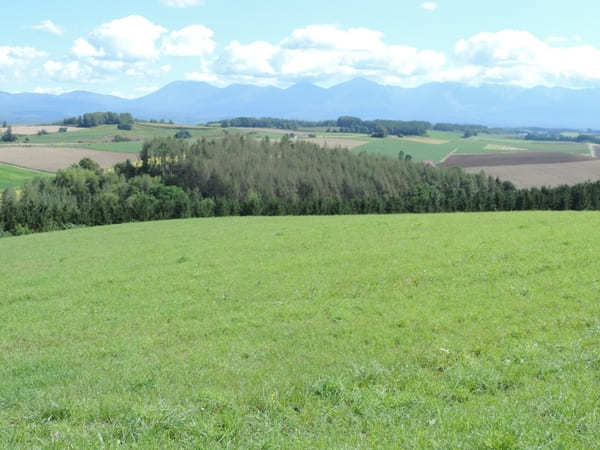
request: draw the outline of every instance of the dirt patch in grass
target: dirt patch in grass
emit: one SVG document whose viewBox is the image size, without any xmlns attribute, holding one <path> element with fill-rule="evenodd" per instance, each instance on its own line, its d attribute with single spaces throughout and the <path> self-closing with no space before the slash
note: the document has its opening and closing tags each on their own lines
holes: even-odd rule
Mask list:
<svg viewBox="0 0 600 450">
<path fill-rule="evenodd" d="M 70 127 L 49 125 L 47 126 L 25 126 L 15 125 L 11 127 L 14 134 L 19 135 L 25 135 L 29 136 L 32 135 L 36 135 L 43 130 L 49 133 L 57 133 L 60 128 L 67 128 L 67 132 L 80 131 L 84 128 Z M 7 129 L 0 127 L 0 133 L 4 133 Z"/>
<path fill-rule="evenodd" d="M 480 154 L 456 154 L 452 155 L 441 165 L 445 167 L 460 167 L 464 168 L 477 167 L 510 166 L 541 164 L 558 164 L 574 162 L 583 162 L 594 160 L 588 155 L 572 154 L 557 152 L 520 152 L 518 153 L 502 153 Z"/>
<path fill-rule="evenodd" d="M 64 147 L 40 146 L 0 146 L 0 162 L 20 167 L 50 172 L 55 172 L 77 163 L 82 159 L 87 157 L 95 161 L 103 168 L 109 168 L 120 162 L 124 162 L 128 159 L 133 160 L 137 159 L 135 154 L 125 153 L 110 152 Z"/>
<path fill-rule="evenodd" d="M 562 185 L 573 185 L 589 181 L 596 181 L 600 180 L 600 160 L 590 160 L 586 161 L 571 162 L 556 164 L 531 164 L 499 166 L 479 167 L 469 167 L 464 170 L 470 173 L 477 173 L 481 171 L 492 177 L 497 177 L 502 180 L 510 181 L 518 187 L 523 188 L 539 187 L 543 186 L 554 187 Z"/>
</svg>

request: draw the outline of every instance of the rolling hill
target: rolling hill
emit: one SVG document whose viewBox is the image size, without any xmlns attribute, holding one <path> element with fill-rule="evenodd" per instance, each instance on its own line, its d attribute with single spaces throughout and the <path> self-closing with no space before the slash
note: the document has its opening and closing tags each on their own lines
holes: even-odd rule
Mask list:
<svg viewBox="0 0 600 450">
<path fill-rule="evenodd" d="M 300 83 L 285 89 L 247 85 L 232 85 L 225 88 L 218 88 L 202 82 L 184 81 L 174 82 L 146 96 L 132 100 L 80 91 L 61 95 L 0 93 L 0 119 L 15 123 L 34 123 L 49 122 L 90 111 L 109 110 L 132 113 L 140 119 L 164 118 L 184 123 L 194 123 L 240 116 L 264 117 L 265 116 L 309 120 L 334 119 L 342 115 L 351 115 L 367 119 L 427 120 L 433 122 L 475 123 L 493 126 L 529 126 L 586 128 L 599 128 L 600 104 L 600 89 L 573 90 L 569 89 L 540 87 L 529 89 L 509 86 L 489 85 L 475 87 L 452 83 L 433 83 L 410 89 L 382 85 L 363 79 L 357 79 L 326 89 L 306 83 Z"/>
<path fill-rule="evenodd" d="M 132 448 L 594 448 L 600 439 L 598 377 L 600 373 L 599 270 L 597 213 L 529 213 L 204 219 L 118 225 L 1 239 L 2 269 L 0 280 L 0 446 L 4 448 Z"/>
</svg>

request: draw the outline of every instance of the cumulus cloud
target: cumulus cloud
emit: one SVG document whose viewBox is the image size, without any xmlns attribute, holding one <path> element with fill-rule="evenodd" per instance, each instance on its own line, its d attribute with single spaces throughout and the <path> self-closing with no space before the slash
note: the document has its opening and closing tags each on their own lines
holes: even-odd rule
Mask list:
<svg viewBox="0 0 600 450">
<path fill-rule="evenodd" d="M 51 33 L 51 34 L 60 35 L 64 34 L 64 30 L 62 28 L 55 24 L 50 20 L 44 20 L 39 24 L 31 26 L 27 28 L 43 31 Z"/>
<path fill-rule="evenodd" d="M 24 78 L 27 72 L 29 72 L 33 63 L 47 56 L 47 53 L 28 46 L 17 46 L 13 47 L 9 46 L 0 46 L 0 79 L 17 78 L 17 79 Z"/>
<path fill-rule="evenodd" d="M 160 53 L 157 42 L 160 38 L 167 30 L 161 26 L 155 24 L 141 16 L 133 15 L 103 24 L 91 33 L 88 42 L 91 48 L 98 53 L 113 59 L 129 60 L 133 61 L 142 60 L 152 60 L 157 58 Z"/>
<path fill-rule="evenodd" d="M 213 38 L 213 31 L 201 25 L 192 25 L 177 31 L 170 32 L 163 40 L 161 48 L 162 53 L 168 56 L 203 56 L 212 54 L 215 48 L 216 44 Z"/>
<path fill-rule="evenodd" d="M 429 1 L 422 3 L 421 7 L 425 10 L 428 11 L 433 11 L 437 9 L 437 3 Z"/>
<path fill-rule="evenodd" d="M 512 84 L 527 87 L 540 85 L 551 86 L 584 87 L 600 83 L 600 49 L 586 45 L 564 46 L 554 46 L 525 31 L 511 30 L 504 30 L 496 33 L 479 33 L 467 39 L 462 39 L 456 44 L 455 51 L 457 62 L 462 64 L 464 75 L 460 81 L 484 83 Z"/>
<path fill-rule="evenodd" d="M 323 84 L 331 84 L 359 76 L 364 76 L 380 81 L 391 76 L 401 79 L 421 76 L 438 69 L 445 64 L 445 57 L 442 53 L 429 50 L 420 50 L 409 46 L 391 45 L 384 42 L 382 33 L 364 28 L 353 28 L 345 29 L 330 25 L 313 25 L 295 30 L 278 44 L 259 41 L 248 44 L 242 44 L 236 41 L 228 45 L 214 67 L 222 75 L 242 77 L 268 77 L 270 81 L 276 80 L 276 84 L 289 83 L 302 79 L 306 79 Z"/>
<path fill-rule="evenodd" d="M 92 71 L 90 67 L 84 65 L 77 61 L 73 61 L 64 63 L 59 61 L 49 60 L 43 66 L 46 73 L 50 78 L 59 81 L 79 81 L 83 79 L 88 79 L 92 76 Z"/>
<path fill-rule="evenodd" d="M 101 57 L 105 56 L 105 52 L 102 50 L 96 48 L 92 45 L 85 39 L 79 37 L 74 43 L 71 50 L 74 55 L 79 58 Z"/>
<path fill-rule="evenodd" d="M 562 43 L 567 41 L 567 38 L 563 36 L 549 36 L 546 40 L 551 43 Z"/>
<path fill-rule="evenodd" d="M 201 0 L 160 0 L 162 1 L 160 2 L 169 7 L 184 8 L 204 5 L 204 2 Z"/>
</svg>

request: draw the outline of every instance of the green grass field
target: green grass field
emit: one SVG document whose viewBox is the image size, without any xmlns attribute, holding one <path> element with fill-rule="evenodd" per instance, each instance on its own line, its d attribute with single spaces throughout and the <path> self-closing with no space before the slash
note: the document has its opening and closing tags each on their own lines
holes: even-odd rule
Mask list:
<svg viewBox="0 0 600 450">
<path fill-rule="evenodd" d="M 393 137 L 382 139 L 363 137 L 370 142 L 362 146 L 356 147 L 354 151 L 365 151 L 379 153 L 392 157 L 396 157 L 400 151 L 411 155 L 414 160 L 421 161 L 426 160 L 439 161 L 452 152 L 471 154 L 525 151 L 538 152 L 560 152 L 580 154 L 588 154 L 589 150 L 586 144 L 566 142 L 550 142 L 530 141 L 493 135 L 481 135 L 467 139 L 462 139 L 462 136 L 458 134 L 430 131 L 429 136 L 436 139 L 446 140 L 446 143 L 437 145 L 410 141 Z"/>
<path fill-rule="evenodd" d="M 46 173 L 4 165 L 0 164 L 0 192 L 8 187 L 17 187 L 22 186 L 27 182 L 39 177 L 50 177 L 54 175 Z"/>
<path fill-rule="evenodd" d="M 600 278 L 598 213 L 535 213 L 269 218 L 229 218 L 131 224 L 1 239 L 0 318 L 0 446 L 7 448 L 108 448 L 133 446 L 163 448 L 595 448 L 600 440 Z"/>
<path fill-rule="evenodd" d="M 184 126 L 178 127 L 158 126 L 147 124 L 142 124 L 136 123 L 131 130 L 119 130 L 116 125 L 103 125 L 96 127 L 71 131 L 67 133 L 51 133 L 44 135 L 34 135 L 29 137 L 30 143 L 46 143 L 50 144 L 61 143 L 78 143 L 105 142 L 117 135 L 125 137 L 132 137 L 140 139 L 150 139 L 154 137 L 165 137 L 174 136 L 178 129 L 183 128 L 189 130 L 193 138 L 199 138 L 203 136 L 214 136 L 220 134 L 220 130 L 212 128 L 203 128 L 193 127 L 187 128 Z"/>
</svg>

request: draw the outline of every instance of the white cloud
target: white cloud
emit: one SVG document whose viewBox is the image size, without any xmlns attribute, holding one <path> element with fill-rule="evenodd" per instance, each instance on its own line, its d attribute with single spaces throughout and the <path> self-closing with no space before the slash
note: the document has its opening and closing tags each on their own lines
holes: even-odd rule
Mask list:
<svg viewBox="0 0 600 450">
<path fill-rule="evenodd" d="M 163 40 L 161 48 L 162 53 L 169 56 L 205 56 L 210 54 L 214 51 L 216 44 L 213 38 L 213 31 L 201 25 L 192 25 L 185 28 L 169 33 Z"/>
<path fill-rule="evenodd" d="M 275 55 L 280 51 L 279 47 L 266 42 L 260 41 L 255 42 L 248 45 L 241 45 L 238 41 L 234 41 L 226 47 L 224 52 L 219 61 L 220 70 L 225 73 L 235 74 L 244 73 L 255 75 L 275 75 L 275 70 L 272 60 Z"/>
<path fill-rule="evenodd" d="M 145 18 L 141 16 L 133 15 L 103 24 L 92 32 L 89 39 L 90 46 L 107 57 L 115 59 L 135 61 L 140 60 L 152 60 L 158 58 L 160 52 L 157 46 L 157 41 L 167 30 L 161 26 L 156 25 Z"/>
<path fill-rule="evenodd" d="M 50 78 L 59 81 L 63 81 L 75 82 L 92 78 L 92 69 L 89 67 L 84 65 L 77 61 L 65 62 L 65 63 L 58 61 L 50 60 L 43 64 L 43 67 L 46 73 Z"/>
<path fill-rule="evenodd" d="M 475 83 L 487 83 L 512 84 L 527 87 L 542 85 L 549 86 L 584 87 L 600 83 L 600 49 L 587 45 L 563 46 L 553 46 L 524 31 L 504 30 L 496 33 L 479 33 L 467 39 L 460 40 L 456 45 L 455 52 L 459 63 L 463 64 L 462 69 L 463 77 L 459 77 L 460 81 Z M 461 73 L 454 68 L 455 73 Z"/>
<path fill-rule="evenodd" d="M 69 91 L 68 89 L 59 88 L 55 87 L 54 88 L 36 87 L 33 91 L 34 93 L 41 94 L 45 94 L 60 95 L 65 93 Z"/>
<path fill-rule="evenodd" d="M 64 34 L 64 30 L 62 28 L 55 24 L 50 20 L 44 20 L 39 24 L 35 25 L 28 27 L 28 28 L 36 30 L 45 31 L 56 35 L 60 35 Z"/>
<path fill-rule="evenodd" d="M 546 40 L 550 43 L 562 43 L 567 41 L 567 38 L 563 36 L 548 36 Z"/>
<path fill-rule="evenodd" d="M 0 46 L 0 80 L 11 79 L 22 79 L 33 73 L 36 69 L 31 67 L 35 62 L 47 56 L 47 53 L 28 46 Z"/>
<path fill-rule="evenodd" d="M 162 1 L 160 2 L 169 7 L 184 8 L 204 5 L 204 2 L 201 0 L 160 0 Z"/>
<path fill-rule="evenodd" d="M 105 52 L 102 50 L 96 48 L 92 45 L 85 39 L 79 37 L 74 43 L 71 50 L 74 55 L 79 58 L 97 57 L 101 57 L 105 56 Z"/>
<path fill-rule="evenodd" d="M 436 10 L 438 6 L 437 3 L 429 1 L 422 3 L 421 7 L 425 10 L 428 11 L 432 11 Z"/>
<path fill-rule="evenodd" d="M 216 72 L 223 76 L 238 79 L 245 77 L 251 79 L 256 84 L 273 84 L 286 85 L 302 79 L 325 85 L 329 85 L 355 77 L 362 76 L 380 81 L 393 80 L 398 83 L 413 78 L 422 76 L 445 65 L 445 57 L 442 53 L 429 50 L 420 50 L 413 47 L 387 44 L 383 39 L 383 33 L 364 28 L 343 29 L 332 25 L 312 25 L 294 31 L 277 45 L 261 41 L 257 41 L 246 45 L 234 41 L 227 46 L 215 65 Z"/>
</svg>

